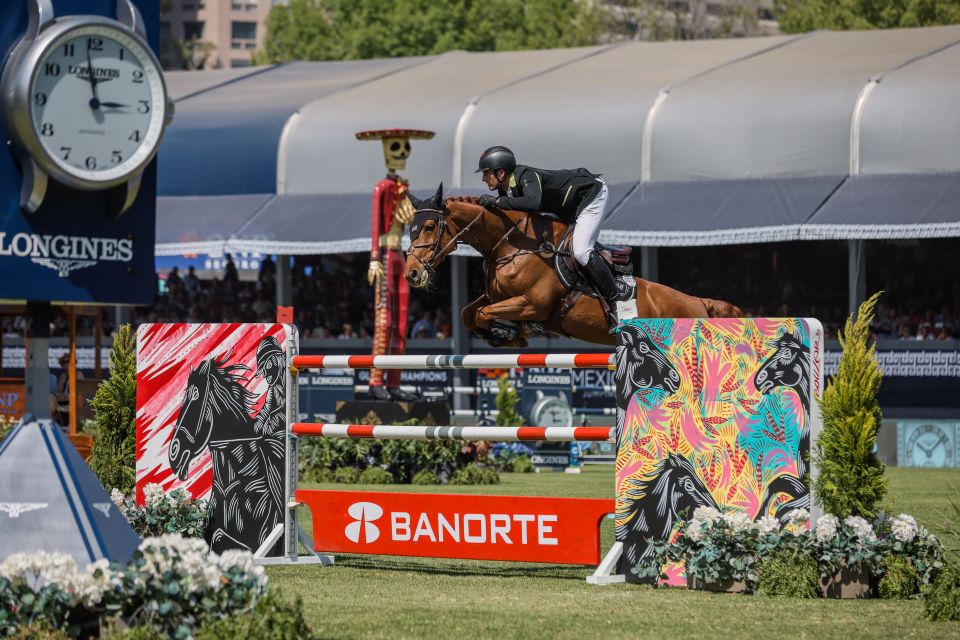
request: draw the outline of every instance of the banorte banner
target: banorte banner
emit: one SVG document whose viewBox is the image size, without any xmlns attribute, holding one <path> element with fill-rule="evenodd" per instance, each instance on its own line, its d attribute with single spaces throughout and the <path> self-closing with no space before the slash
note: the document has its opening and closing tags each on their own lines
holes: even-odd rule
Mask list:
<svg viewBox="0 0 960 640">
<path fill-rule="evenodd" d="M 297 500 L 307 505 L 312 512 L 314 545 L 317 551 L 349 553 L 594 565 L 600 562 L 600 521 L 615 510 L 615 501 L 611 499 L 561 498 L 443 494 L 426 494 L 299 490 L 296 494 Z"/>
</svg>

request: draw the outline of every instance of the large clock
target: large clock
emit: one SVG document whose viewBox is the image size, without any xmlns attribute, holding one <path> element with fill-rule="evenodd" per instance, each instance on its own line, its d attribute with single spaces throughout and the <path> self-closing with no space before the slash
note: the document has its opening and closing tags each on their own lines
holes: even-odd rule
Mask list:
<svg viewBox="0 0 960 640">
<path fill-rule="evenodd" d="M 956 446 L 953 424 L 948 422 L 911 422 L 905 421 L 901 427 L 901 449 L 903 456 L 900 465 L 911 467 L 953 467 L 955 463 Z"/>
<path fill-rule="evenodd" d="M 531 422 L 532 425 L 547 427 L 572 427 L 574 419 L 573 412 L 571 408 L 564 398 L 552 396 L 546 396 L 539 399 L 533 406 L 530 412 Z"/>
<path fill-rule="evenodd" d="M 142 19 L 130 0 L 117 0 L 117 21 L 99 16 L 70 16 L 54 19 L 51 0 L 29 0 L 29 21 L 27 31 L 14 47 L 0 81 L 6 118 L 10 126 L 11 143 L 20 160 L 24 175 L 20 206 L 30 213 L 38 209 L 46 195 L 48 176 L 70 188 L 87 190 L 122 189 L 114 215 L 124 212 L 133 202 L 139 189 L 142 173 L 157 152 L 164 128 L 173 118 L 173 105 L 169 100 L 159 62 L 146 41 Z"/>
</svg>

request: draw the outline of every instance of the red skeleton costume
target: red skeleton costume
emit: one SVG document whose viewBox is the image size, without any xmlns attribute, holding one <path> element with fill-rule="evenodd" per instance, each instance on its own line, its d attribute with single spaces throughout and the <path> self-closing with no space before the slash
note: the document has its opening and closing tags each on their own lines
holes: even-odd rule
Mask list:
<svg viewBox="0 0 960 640">
<path fill-rule="evenodd" d="M 377 355 L 397 355 L 404 354 L 408 320 L 409 287 L 403 276 L 405 262 L 401 246 L 404 225 L 411 221 L 414 213 L 409 201 L 404 197 L 409 184 L 395 172 L 399 169 L 404 169 L 411 150 L 410 139 L 432 139 L 435 133 L 429 131 L 402 129 L 389 129 L 356 133 L 357 140 L 382 140 L 384 159 L 388 171 L 387 176 L 376 185 L 373 192 L 372 211 L 371 247 L 368 282 L 375 287 L 375 319 L 372 354 Z M 370 374 L 371 395 L 384 398 L 381 387 L 391 390 L 391 395 L 397 395 L 401 372 L 397 370 L 385 371 L 373 368 Z"/>
</svg>

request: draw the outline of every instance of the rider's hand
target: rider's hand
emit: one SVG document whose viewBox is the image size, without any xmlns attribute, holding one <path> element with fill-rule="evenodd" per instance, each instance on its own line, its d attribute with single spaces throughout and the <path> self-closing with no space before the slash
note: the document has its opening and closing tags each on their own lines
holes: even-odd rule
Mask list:
<svg viewBox="0 0 960 640">
<path fill-rule="evenodd" d="M 484 194 L 478 197 L 478 204 L 483 207 L 486 208 L 496 207 L 498 198 L 488 194 Z"/>
<path fill-rule="evenodd" d="M 398 201 L 396 211 L 396 217 L 399 222 L 404 225 L 408 224 L 412 221 L 415 214 L 415 210 L 409 199 L 403 198 Z"/>
<path fill-rule="evenodd" d="M 379 260 L 373 260 L 369 263 L 368 274 L 368 283 L 371 285 L 378 283 L 383 276 L 383 267 Z"/>
</svg>

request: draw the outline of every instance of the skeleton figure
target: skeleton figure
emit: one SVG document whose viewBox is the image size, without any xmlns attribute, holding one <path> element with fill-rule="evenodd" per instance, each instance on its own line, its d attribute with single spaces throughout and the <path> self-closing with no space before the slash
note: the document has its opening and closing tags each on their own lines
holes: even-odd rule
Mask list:
<svg viewBox="0 0 960 640">
<path fill-rule="evenodd" d="M 375 321 L 372 354 L 404 354 L 407 329 L 409 288 L 403 277 L 404 261 L 401 244 L 404 225 L 411 221 L 414 213 L 411 203 L 404 197 L 409 185 L 396 171 L 405 169 L 411 150 L 410 139 L 431 139 L 435 133 L 421 130 L 391 129 L 356 133 L 357 140 L 381 140 L 387 174 L 374 188 L 372 207 L 372 238 L 368 282 L 375 287 Z M 399 390 L 400 370 L 383 371 L 373 368 L 370 375 L 370 395 L 377 399 L 412 399 Z"/>
</svg>

